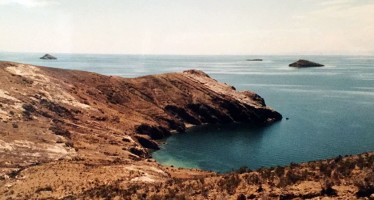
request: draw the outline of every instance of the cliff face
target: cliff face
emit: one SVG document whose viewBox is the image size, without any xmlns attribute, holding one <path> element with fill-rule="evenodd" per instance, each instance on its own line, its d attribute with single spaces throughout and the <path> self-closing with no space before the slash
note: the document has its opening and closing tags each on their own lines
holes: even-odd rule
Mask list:
<svg viewBox="0 0 374 200">
<path fill-rule="evenodd" d="M 148 198 L 152 194 L 154 198 L 175 198 L 168 193 L 206 199 L 207 191 L 196 190 L 202 185 L 211 187 L 210 195 L 226 196 L 235 195 L 245 191 L 257 191 L 257 196 L 269 195 L 267 188 L 263 190 L 258 189 L 260 183 L 266 186 L 267 182 L 248 182 L 240 176 L 228 176 L 197 170 L 188 170 L 162 166 L 149 157 L 149 149 L 158 149 L 158 140 L 183 131 L 192 125 L 238 122 L 262 125 L 274 122 L 283 118 L 280 114 L 265 105 L 265 101 L 258 95 L 249 91 L 239 92 L 233 87 L 216 81 L 201 71 L 192 70 L 183 72 L 149 76 L 129 79 L 86 72 L 48 68 L 8 62 L 0 62 L 0 198 L 13 198 L 18 199 L 41 198 L 90 198 L 99 197 Z M 236 182 L 235 188 L 224 189 L 226 179 Z M 191 187 L 195 190 L 200 193 L 191 193 Z M 146 187 L 153 191 L 144 191 Z"/>
</svg>

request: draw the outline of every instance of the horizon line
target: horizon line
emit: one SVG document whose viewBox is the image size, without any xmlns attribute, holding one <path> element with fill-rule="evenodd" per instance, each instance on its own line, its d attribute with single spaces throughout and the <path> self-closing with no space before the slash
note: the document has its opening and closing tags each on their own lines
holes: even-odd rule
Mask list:
<svg viewBox="0 0 374 200">
<path fill-rule="evenodd" d="M 140 53 L 85 53 L 81 52 L 77 53 L 69 52 L 32 52 L 10 51 L 0 51 L 0 53 L 14 53 L 35 54 L 42 54 L 40 55 L 49 54 L 68 54 L 89 55 L 124 55 L 145 56 L 374 56 L 374 54 L 349 54 L 327 53 L 309 53 L 311 54 L 305 53 L 307 54 L 301 53 L 289 53 L 275 54 L 277 53 L 271 54 L 174 54 L 162 53 L 158 54 L 148 53 L 144 54 Z"/>
</svg>

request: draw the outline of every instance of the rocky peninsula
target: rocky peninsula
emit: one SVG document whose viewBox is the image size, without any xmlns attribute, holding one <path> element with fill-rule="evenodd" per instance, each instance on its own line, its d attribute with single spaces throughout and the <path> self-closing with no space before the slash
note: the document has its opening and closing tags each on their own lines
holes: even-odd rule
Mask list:
<svg viewBox="0 0 374 200">
<path fill-rule="evenodd" d="M 232 86 L 216 81 L 203 72 L 195 70 L 134 78 L 125 78 L 80 71 L 50 68 L 10 62 L 0 62 L 0 199 L 110 199 L 114 198 L 127 199 L 216 199 L 220 197 L 229 199 L 264 198 L 316 198 L 321 196 L 354 198 L 369 197 L 373 192 L 373 153 L 322 161 L 252 171 L 244 168 L 228 174 L 221 174 L 195 169 L 184 169 L 162 166 L 150 157 L 150 151 L 159 149 L 159 140 L 185 131 L 190 126 L 208 124 L 237 123 L 248 123 L 258 126 L 267 125 L 282 119 L 282 115 L 267 106 L 263 98 L 250 91 L 239 92 Z"/>
</svg>

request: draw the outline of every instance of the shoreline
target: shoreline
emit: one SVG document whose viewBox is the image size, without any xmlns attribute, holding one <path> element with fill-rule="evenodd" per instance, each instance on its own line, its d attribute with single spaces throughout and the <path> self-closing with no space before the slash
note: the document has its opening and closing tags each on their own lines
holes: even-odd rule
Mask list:
<svg viewBox="0 0 374 200">
<path fill-rule="evenodd" d="M 148 149 L 155 148 L 156 139 L 167 138 L 172 134 L 170 130 L 184 131 L 190 128 L 183 122 L 190 122 L 196 125 L 207 123 L 226 123 L 234 121 L 265 125 L 269 122 L 281 120 L 281 115 L 264 104 L 264 100 L 253 92 L 238 92 L 233 87 L 212 79 L 202 71 L 192 70 L 181 73 L 173 73 L 133 78 L 112 77 L 89 72 L 42 67 L 12 62 L 0 62 L 0 75 L 5 78 L 0 79 L 1 100 L 0 115 L 0 133 L 2 137 L 0 143 L 0 197 L 24 199 L 35 198 L 41 199 L 46 198 L 58 199 L 65 198 L 146 198 L 173 198 L 214 199 L 218 197 L 235 198 L 241 195 L 257 198 L 274 197 L 308 197 L 310 191 L 318 191 L 311 196 L 325 196 L 324 190 L 334 188 L 340 196 L 355 196 L 360 190 L 360 186 L 355 186 L 352 177 L 366 183 L 365 176 L 370 178 L 373 166 L 366 164 L 374 159 L 373 153 L 332 160 L 314 161 L 318 164 L 292 164 L 288 167 L 262 169 L 255 171 L 245 170 L 222 174 L 195 169 L 184 169 L 163 166 L 150 158 Z M 345 182 L 354 188 L 353 193 L 344 188 L 337 180 Z M 328 175 L 321 173 L 319 167 L 326 166 L 332 169 Z M 318 183 L 330 179 L 335 185 L 327 185 Z M 306 169 L 310 169 L 313 174 L 303 174 Z M 352 171 L 346 172 L 345 165 Z M 312 188 L 306 192 L 303 187 Z"/>
</svg>

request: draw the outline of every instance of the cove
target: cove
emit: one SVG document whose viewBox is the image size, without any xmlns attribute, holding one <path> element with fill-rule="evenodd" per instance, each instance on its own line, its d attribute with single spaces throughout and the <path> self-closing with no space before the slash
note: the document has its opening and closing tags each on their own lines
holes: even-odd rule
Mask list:
<svg viewBox="0 0 374 200">
<path fill-rule="evenodd" d="M 262 167 L 281 166 L 287 165 L 293 162 L 297 163 L 330 158 L 340 155 L 350 154 L 352 152 L 364 152 L 367 146 L 354 145 L 365 143 L 365 138 L 360 138 L 353 135 L 345 134 L 341 134 L 340 138 L 334 134 L 328 134 L 324 137 L 316 137 L 316 134 L 311 134 L 307 131 L 293 132 L 288 131 L 282 132 L 282 130 L 287 130 L 294 129 L 292 119 L 288 120 L 284 120 L 265 127 L 252 127 L 245 124 L 209 125 L 190 128 L 186 133 L 177 134 L 168 138 L 158 151 L 155 151 L 152 155 L 159 163 L 170 166 L 186 168 L 194 168 L 213 171 L 221 173 L 227 172 L 238 169 L 241 167 L 247 167 L 251 169 L 257 169 Z M 366 141 L 367 145 L 372 141 Z"/>
<path fill-rule="evenodd" d="M 161 150 L 155 151 L 152 155 L 159 163 L 166 165 L 172 165 L 176 167 L 189 168 L 195 168 L 220 172 L 225 172 L 245 166 L 252 169 L 270 165 L 276 163 L 285 164 L 276 151 L 272 153 L 264 142 L 264 138 L 271 137 L 271 130 L 275 126 L 279 126 L 280 121 L 270 126 L 262 127 L 254 127 L 246 124 L 236 123 L 221 125 L 210 125 L 198 126 L 188 129 L 186 133 L 177 134 L 172 136 L 166 140 L 165 144 L 161 146 Z M 272 146 L 276 146 L 276 142 Z M 277 160 L 274 162 L 274 157 Z"/>
<path fill-rule="evenodd" d="M 161 146 L 161 150 L 155 151 L 152 155 L 159 163 L 166 165 L 172 165 L 176 167 L 189 168 L 195 168 L 220 172 L 225 172 L 237 169 L 244 166 L 252 169 L 256 169 L 265 166 L 269 166 L 284 165 L 288 164 L 290 160 L 297 161 L 305 161 L 305 157 L 299 157 L 293 153 L 296 150 L 290 137 L 288 147 L 283 146 L 279 141 L 276 131 L 277 127 L 282 126 L 283 121 L 264 127 L 254 127 L 249 125 L 237 123 L 222 125 L 209 125 L 194 127 L 190 129 L 185 133 L 177 134 L 172 136 L 166 140 L 165 144 Z"/>
</svg>

